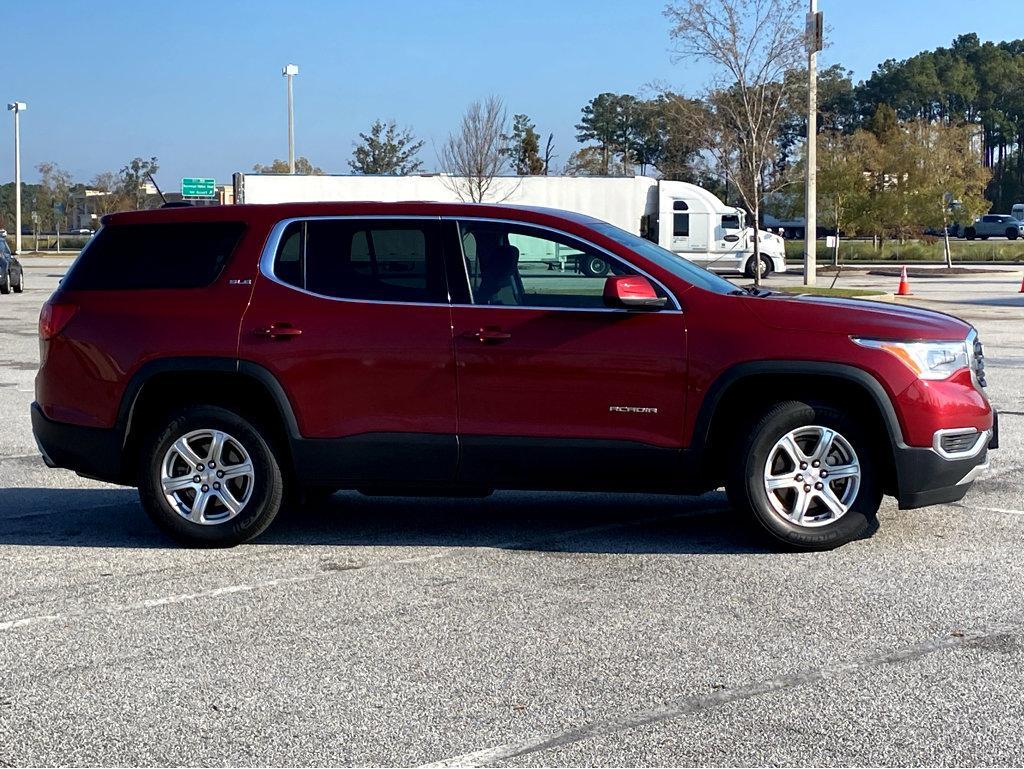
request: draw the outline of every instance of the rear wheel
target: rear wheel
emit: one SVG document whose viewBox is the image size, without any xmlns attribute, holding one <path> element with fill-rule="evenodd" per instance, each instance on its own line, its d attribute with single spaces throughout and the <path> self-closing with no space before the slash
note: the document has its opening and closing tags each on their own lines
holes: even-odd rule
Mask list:
<svg viewBox="0 0 1024 769">
<path fill-rule="evenodd" d="M 1016 240 L 1019 235 L 1019 230 L 1016 228 L 1007 228 L 1005 233 L 1006 237 L 1010 240 Z"/>
<path fill-rule="evenodd" d="M 19 274 L 17 283 L 12 284 L 12 290 L 16 293 L 22 293 L 24 289 L 24 276 L 23 272 L 19 273 Z"/>
<path fill-rule="evenodd" d="M 853 417 L 831 407 L 794 401 L 776 404 L 759 418 L 747 436 L 740 440 L 732 475 L 727 487 L 730 499 L 735 507 L 748 511 L 761 526 L 777 539 L 796 548 L 816 550 L 831 549 L 869 534 L 877 527 L 876 516 L 881 500 L 881 487 L 869 443 L 863 437 Z"/>
<path fill-rule="evenodd" d="M 154 522 L 165 532 L 182 542 L 205 546 L 231 546 L 254 538 L 268 527 L 278 512 L 283 498 L 283 480 L 279 464 L 270 445 L 252 424 L 234 412 L 219 407 L 197 406 L 183 409 L 170 417 L 161 429 L 155 432 L 143 448 L 139 476 L 139 490 L 143 506 Z"/>
<path fill-rule="evenodd" d="M 964 231 L 964 236 L 967 240 L 971 240 L 975 239 L 976 235 L 976 229 L 973 227 L 967 227 Z"/>
</svg>

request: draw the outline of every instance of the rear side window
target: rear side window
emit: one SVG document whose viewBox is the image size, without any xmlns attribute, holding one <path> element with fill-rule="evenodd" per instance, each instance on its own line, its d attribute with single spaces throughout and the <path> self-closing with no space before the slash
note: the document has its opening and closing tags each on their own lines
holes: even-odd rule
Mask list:
<svg viewBox="0 0 1024 769">
<path fill-rule="evenodd" d="M 217 278 L 228 261 L 246 226 L 239 222 L 202 222 L 105 226 L 97 233 L 84 250 L 63 282 L 65 289 L 74 290 L 186 289 L 207 286 Z"/>
<path fill-rule="evenodd" d="M 448 300 L 436 222 L 431 220 L 395 220 L 315 219 L 293 222 L 284 230 L 274 261 L 274 275 L 283 282 L 328 297 L 382 301 L 428 303 L 442 303 Z"/>
</svg>

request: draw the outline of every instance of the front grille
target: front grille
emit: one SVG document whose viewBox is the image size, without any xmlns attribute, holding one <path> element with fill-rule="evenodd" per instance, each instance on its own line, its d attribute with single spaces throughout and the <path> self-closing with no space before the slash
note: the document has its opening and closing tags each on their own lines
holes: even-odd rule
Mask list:
<svg viewBox="0 0 1024 769">
<path fill-rule="evenodd" d="M 983 347 L 979 338 L 975 337 L 973 348 L 972 363 L 972 367 L 976 380 L 981 387 L 986 387 L 987 383 L 985 375 L 985 367 Z"/>
<path fill-rule="evenodd" d="M 955 454 L 968 451 L 974 446 L 978 439 L 978 434 L 975 432 L 962 434 L 944 435 L 940 437 L 940 445 L 944 452 Z"/>
</svg>

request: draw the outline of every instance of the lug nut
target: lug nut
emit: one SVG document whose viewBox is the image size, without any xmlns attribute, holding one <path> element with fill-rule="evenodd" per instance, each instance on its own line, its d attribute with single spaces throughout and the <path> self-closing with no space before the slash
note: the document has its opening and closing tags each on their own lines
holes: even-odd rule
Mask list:
<svg viewBox="0 0 1024 769">
<path fill-rule="evenodd" d="M 803 476 L 802 474 L 798 474 L 795 476 L 795 480 L 799 482 L 802 481 L 803 481 Z"/>
<path fill-rule="evenodd" d="M 194 476 L 193 481 L 195 483 L 199 483 L 201 482 L 201 478 L 199 475 L 195 475 L 197 476 Z"/>
<path fill-rule="evenodd" d="M 812 462 L 812 466 L 815 468 L 816 468 L 820 466 L 820 461 L 816 460 Z"/>
<path fill-rule="evenodd" d="M 209 468 L 213 469 L 216 465 L 215 466 L 215 462 L 211 461 L 210 463 L 209 461 Z"/>
<path fill-rule="evenodd" d="M 209 486 L 205 484 L 203 484 L 201 488 L 201 491 L 204 492 L 204 493 L 209 491 Z"/>
<path fill-rule="evenodd" d="M 204 466 L 203 464 L 199 464 L 197 467 L 197 468 L 199 471 L 203 471 L 204 470 Z"/>
<path fill-rule="evenodd" d="M 802 470 L 806 470 L 807 468 L 807 463 L 805 462 L 801 462 L 800 465 L 800 469 Z"/>
<path fill-rule="evenodd" d="M 809 492 L 811 490 L 811 486 L 809 485 L 804 485 L 804 487 L 803 488 L 805 492 Z"/>
<path fill-rule="evenodd" d="M 220 488 L 220 484 L 217 482 L 216 481 L 213 485 L 213 487 L 215 490 L 219 490 Z"/>
<path fill-rule="evenodd" d="M 217 473 L 217 477 L 219 478 L 223 478 L 224 476 L 224 471 L 220 470 L 218 470 Z"/>
<path fill-rule="evenodd" d="M 820 490 L 824 489 L 823 488 L 823 484 L 819 482 L 815 484 L 815 489 Z"/>
<path fill-rule="evenodd" d="M 828 472 L 824 470 L 823 469 L 820 473 L 820 477 L 823 478 L 827 478 L 828 476 Z"/>
</svg>

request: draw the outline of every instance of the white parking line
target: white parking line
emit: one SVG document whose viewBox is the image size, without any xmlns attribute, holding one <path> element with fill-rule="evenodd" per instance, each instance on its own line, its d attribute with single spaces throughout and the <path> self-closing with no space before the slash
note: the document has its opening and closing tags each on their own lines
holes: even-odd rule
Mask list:
<svg viewBox="0 0 1024 769">
<path fill-rule="evenodd" d="M 844 674 L 891 664 L 912 661 L 940 651 L 961 647 L 989 638 L 1020 633 L 1024 626 L 1018 624 L 991 627 L 977 632 L 956 632 L 947 637 L 931 640 L 893 652 L 868 656 L 845 664 L 791 674 L 734 688 L 720 690 L 704 696 L 685 697 L 663 705 L 629 714 L 614 716 L 582 726 L 525 738 L 521 740 L 478 750 L 424 765 L 424 767 L 471 767 L 490 766 L 528 754 L 575 743 L 591 738 L 615 733 L 703 711 L 736 701 L 749 699 L 773 692 L 801 687 Z"/>
<path fill-rule="evenodd" d="M 147 599 L 129 603 L 88 608 L 61 613 L 36 615 L 0 621 L 0 632 L 32 625 L 100 615 L 116 615 L 168 605 L 253 591 L 277 586 L 307 582 L 337 574 L 329 571 L 275 579 L 247 584 L 228 586 L 190 593 Z M 722 512 L 722 508 L 710 507 L 704 509 L 688 510 L 673 514 L 652 516 L 553 532 L 529 541 L 509 541 L 481 547 L 467 546 L 447 547 L 431 553 L 378 562 L 375 566 L 422 563 L 444 558 L 454 554 L 476 549 L 506 549 L 521 548 L 614 529 Z"/>
</svg>

